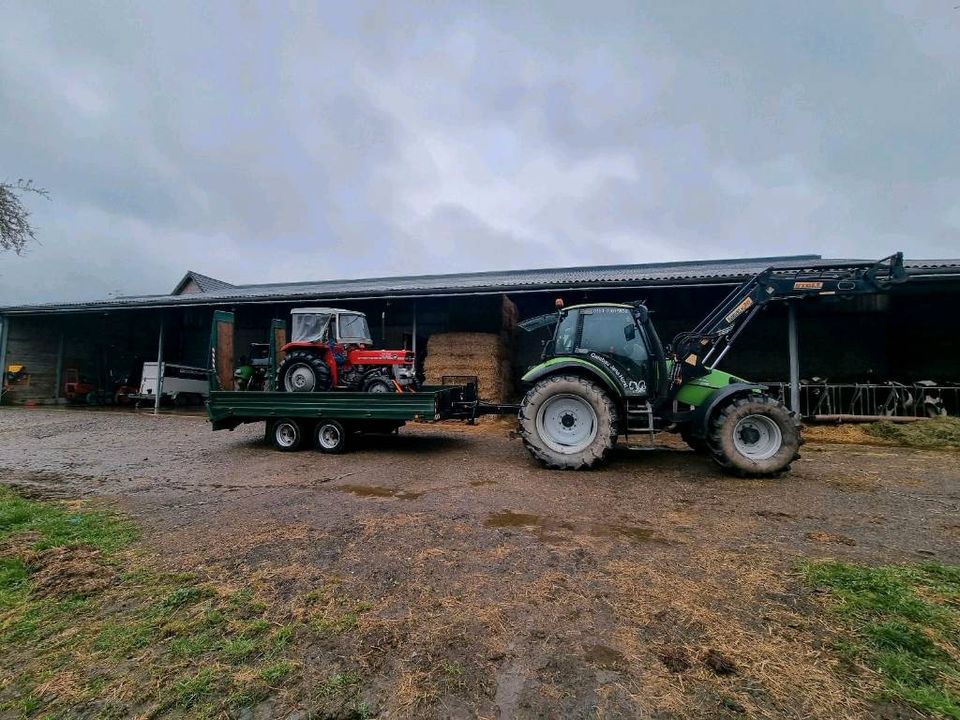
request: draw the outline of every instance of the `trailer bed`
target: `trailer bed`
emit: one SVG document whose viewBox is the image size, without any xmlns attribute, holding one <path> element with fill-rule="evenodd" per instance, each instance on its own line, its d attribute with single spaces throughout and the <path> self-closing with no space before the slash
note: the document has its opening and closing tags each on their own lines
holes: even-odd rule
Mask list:
<svg viewBox="0 0 960 720">
<path fill-rule="evenodd" d="M 478 404 L 470 391 L 470 386 L 423 386 L 416 392 L 393 393 L 343 392 L 211 391 L 207 404 L 208 415 L 214 430 L 232 429 L 242 424 L 284 418 L 303 420 L 331 419 L 341 421 L 391 421 L 400 423 L 412 420 L 470 419 L 475 416 Z"/>
</svg>

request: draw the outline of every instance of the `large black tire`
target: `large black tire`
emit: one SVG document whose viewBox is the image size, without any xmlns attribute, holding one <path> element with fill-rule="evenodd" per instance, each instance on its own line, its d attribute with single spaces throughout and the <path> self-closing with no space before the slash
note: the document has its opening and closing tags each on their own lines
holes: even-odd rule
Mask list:
<svg viewBox="0 0 960 720">
<path fill-rule="evenodd" d="M 609 395 L 594 382 L 576 375 L 554 375 L 540 381 L 530 389 L 524 398 L 519 413 L 520 434 L 528 451 L 545 466 L 552 469 L 573 470 L 590 469 L 602 462 L 616 443 L 619 431 L 619 418 L 617 409 Z"/>
<path fill-rule="evenodd" d="M 799 458 L 800 435 L 791 415 L 782 403 L 767 395 L 759 394 L 735 397 L 720 408 L 712 418 L 709 448 L 714 459 L 724 470 L 740 476 L 759 477 L 773 476 L 788 470 L 792 461 Z"/>
<path fill-rule="evenodd" d="M 330 370 L 319 354 L 308 350 L 294 350 L 287 354 L 277 371 L 277 379 L 276 386 L 278 390 L 290 392 L 317 392 L 330 390 L 332 384 Z"/>
<path fill-rule="evenodd" d="M 688 427 L 683 427 L 680 431 L 680 435 L 684 442 L 694 451 L 698 453 L 709 453 L 709 445 L 706 439 L 694 436 L 690 428 Z"/>
</svg>

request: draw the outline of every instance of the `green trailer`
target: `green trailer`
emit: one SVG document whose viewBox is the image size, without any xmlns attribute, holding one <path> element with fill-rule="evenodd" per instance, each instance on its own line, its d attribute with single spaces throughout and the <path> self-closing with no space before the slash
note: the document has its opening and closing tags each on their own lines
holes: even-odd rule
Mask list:
<svg viewBox="0 0 960 720">
<path fill-rule="evenodd" d="M 517 406 L 488 405 L 477 401 L 475 384 L 444 386 L 422 386 L 418 390 L 399 393 L 333 391 L 321 392 L 285 392 L 274 389 L 275 370 L 271 368 L 267 390 L 233 390 L 234 384 L 233 335 L 234 313 L 215 311 L 210 346 L 211 368 L 207 411 L 214 430 L 233 429 L 243 424 L 265 422 L 265 438 L 281 451 L 295 451 L 312 442 L 320 452 L 341 453 L 347 449 L 349 437 L 357 433 L 393 433 L 408 421 L 436 421 L 446 419 L 472 420 L 482 414 L 516 412 Z M 275 320 L 270 341 L 271 364 L 276 367 L 277 351 L 284 343 L 284 323 Z"/>
</svg>

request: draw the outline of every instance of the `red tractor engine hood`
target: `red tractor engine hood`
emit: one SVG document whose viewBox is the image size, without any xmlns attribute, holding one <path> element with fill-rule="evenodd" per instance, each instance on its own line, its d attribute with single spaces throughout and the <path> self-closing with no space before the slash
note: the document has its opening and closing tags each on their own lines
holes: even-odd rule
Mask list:
<svg viewBox="0 0 960 720">
<path fill-rule="evenodd" d="M 347 356 L 348 362 L 353 365 L 397 365 L 412 364 L 415 360 L 415 355 L 412 351 L 402 350 L 368 350 L 354 349 L 349 352 Z"/>
</svg>

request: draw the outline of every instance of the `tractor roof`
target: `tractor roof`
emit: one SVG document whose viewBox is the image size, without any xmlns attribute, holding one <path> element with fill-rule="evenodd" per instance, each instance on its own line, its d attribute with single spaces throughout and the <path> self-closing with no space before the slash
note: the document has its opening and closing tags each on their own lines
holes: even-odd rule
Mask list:
<svg viewBox="0 0 960 720">
<path fill-rule="evenodd" d="M 562 309 L 566 311 L 585 308 L 604 307 L 616 307 L 621 308 L 632 309 L 636 306 L 630 304 L 622 303 L 614 303 L 610 302 L 604 303 L 586 303 L 565 307 Z"/>
<path fill-rule="evenodd" d="M 291 314 L 334 314 L 341 313 L 364 314 L 364 313 L 358 311 L 339 308 L 325 307 L 307 307 L 305 308 L 296 308 L 291 310 Z"/>
</svg>

